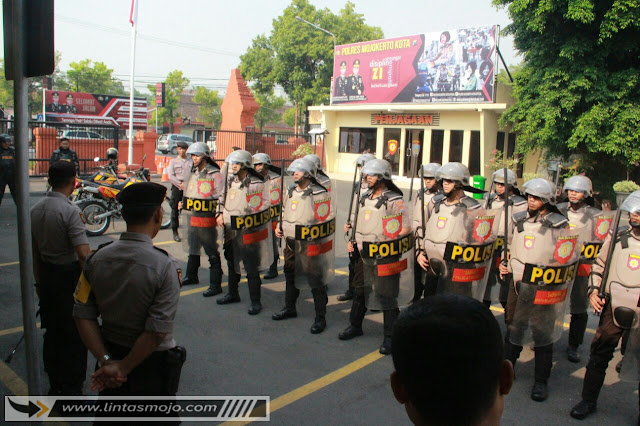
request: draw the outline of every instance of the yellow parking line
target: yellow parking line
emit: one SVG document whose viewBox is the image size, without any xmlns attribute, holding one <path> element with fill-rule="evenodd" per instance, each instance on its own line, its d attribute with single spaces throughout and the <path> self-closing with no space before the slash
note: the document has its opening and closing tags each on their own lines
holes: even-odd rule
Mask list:
<svg viewBox="0 0 640 426">
<path fill-rule="evenodd" d="M 10 329 L 0 330 L 0 337 L 3 336 L 21 332 L 23 331 L 23 327 L 21 326 L 17 327 L 11 328 Z M 40 323 L 36 323 L 36 328 L 40 327 Z"/>
<path fill-rule="evenodd" d="M 164 241 L 160 242 L 155 242 L 154 245 L 163 245 L 176 243 L 176 241 Z"/>
<path fill-rule="evenodd" d="M 15 265 L 19 264 L 19 261 L 13 261 L 15 262 L 1 263 L 0 262 L 0 267 L 3 267 Z"/>
<path fill-rule="evenodd" d="M 28 395 L 28 387 L 25 382 L 4 363 L 5 362 L 0 361 L 0 381 L 15 395 L 22 395 L 20 396 Z"/>
<path fill-rule="evenodd" d="M 347 376 L 386 356 L 381 354 L 376 350 L 343 367 L 328 374 L 320 378 L 283 395 L 275 399 L 270 402 L 270 412 L 272 413 L 305 397 L 325 387 L 330 385 Z M 223 423 L 223 425 L 245 425 L 251 422 L 241 422 L 231 421 Z"/>
</svg>

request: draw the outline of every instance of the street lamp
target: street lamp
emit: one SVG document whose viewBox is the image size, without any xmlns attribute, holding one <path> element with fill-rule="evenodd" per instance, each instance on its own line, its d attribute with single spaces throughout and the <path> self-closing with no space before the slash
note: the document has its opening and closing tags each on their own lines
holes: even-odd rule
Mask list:
<svg viewBox="0 0 640 426">
<path fill-rule="evenodd" d="M 327 30 L 320 27 L 296 15 L 295 19 L 301 22 L 303 22 L 327 34 L 331 36 L 332 36 L 333 40 L 334 53 L 335 55 L 336 37 L 333 33 L 332 33 Z"/>
</svg>

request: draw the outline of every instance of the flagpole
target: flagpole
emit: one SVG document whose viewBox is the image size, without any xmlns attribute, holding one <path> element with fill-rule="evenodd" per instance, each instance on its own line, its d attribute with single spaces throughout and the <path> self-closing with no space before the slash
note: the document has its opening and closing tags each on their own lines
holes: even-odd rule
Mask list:
<svg viewBox="0 0 640 426">
<path fill-rule="evenodd" d="M 130 19 L 132 26 L 132 37 L 131 60 L 130 83 L 130 102 L 129 125 L 129 139 L 128 162 L 129 165 L 133 164 L 133 143 L 134 135 L 133 131 L 134 91 L 135 58 L 137 25 L 137 4 L 138 0 L 132 0 L 132 9 Z"/>
</svg>

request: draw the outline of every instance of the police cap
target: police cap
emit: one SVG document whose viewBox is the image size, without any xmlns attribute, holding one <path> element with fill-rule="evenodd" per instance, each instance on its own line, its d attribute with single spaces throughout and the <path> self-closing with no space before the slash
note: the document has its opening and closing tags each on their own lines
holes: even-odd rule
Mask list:
<svg viewBox="0 0 640 426">
<path fill-rule="evenodd" d="M 162 185 L 150 182 L 144 182 L 133 184 L 128 186 L 120 192 L 117 198 L 120 203 L 125 207 L 148 206 L 160 206 L 164 200 L 167 189 Z"/>
<path fill-rule="evenodd" d="M 73 95 L 71 94 L 69 94 L 65 97 L 68 99 L 73 99 Z"/>
<path fill-rule="evenodd" d="M 64 178 L 73 177 L 76 175 L 76 171 L 75 166 L 72 162 L 68 161 L 56 161 L 50 166 L 49 171 L 49 178 L 57 179 L 58 178 Z"/>
<path fill-rule="evenodd" d="M 176 143 L 176 146 L 181 148 L 188 149 L 189 145 L 185 142 L 184 141 L 180 141 Z"/>
</svg>

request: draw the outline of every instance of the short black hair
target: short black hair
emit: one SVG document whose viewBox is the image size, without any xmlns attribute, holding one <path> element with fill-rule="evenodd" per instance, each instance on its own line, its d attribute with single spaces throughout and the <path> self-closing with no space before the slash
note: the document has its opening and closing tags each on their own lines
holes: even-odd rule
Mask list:
<svg viewBox="0 0 640 426">
<path fill-rule="evenodd" d="M 48 173 L 48 181 L 52 188 L 57 189 L 65 186 L 71 183 L 71 181 L 75 181 L 76 172 L 75 165 L 68 161 L 61 160 L 57 161 L 50 165 Z"/>
<path fill-rule="evenodd" d="M 413 304 L 401 313 L 393 328 L 393 363 L 399 379 L 406 389 L 408 398 L 426 424 L 455 424 L 466 425 L 477 424 L 485 417 L 495 400 L 504 358 L 502 334 L 498 322 L 488 308 L 475 299 L 458 295 L 436 295 Z"/>
<path fill-rule="evenodd" d="M 160 206 L 154 205 L 128 205 L 122 207 L 121 213 L 123 218 L 128 225 L 143 225 L 149 222 L 155 212 Z"/>
</svg>

